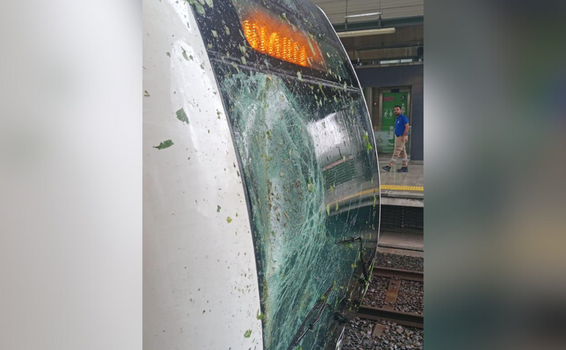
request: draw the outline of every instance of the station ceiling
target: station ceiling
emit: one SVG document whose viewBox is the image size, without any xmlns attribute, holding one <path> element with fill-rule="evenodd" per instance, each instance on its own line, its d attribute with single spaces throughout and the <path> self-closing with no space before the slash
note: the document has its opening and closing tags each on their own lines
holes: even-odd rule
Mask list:
<svg viewBox="0 0 566 350">
<path fill-rule="evenodd" d="M 325 12 L 337 32 L 348 31 L 357 31 L 376 28 L 396 28 L 395 34 L 381 35 L 357 36 L 341 39 L 351 60 L 359 65 L 374 65 L 393 60 L 410 59 L 414 62 L 421 62 L 423 57 L 424 35 L 423 25 L 424 11 L 424 0 L 311 0 Z M 360 17 L 348 18 L 348 27 L 345 26 L 345 15 L 367 14 L 376 12 L 382 12 L 380 22 L 377 15 Z"/>
<path fill-rule="evenodd" d="M 344 18 L 346 15 L 352 15 L 369 13 L 381 11 L 383 19 L 406 18 L 411 17 L 424 16 L 424 0 L 310 0 L 320 7 L 326 14 L 333 25 L 340 25 L 344 23 Z M 352 23 L 368 21 L 368 19 L 375 19 L 375 17 L 367 17 L 349 18 L 347 23 Z"/>
</svg>

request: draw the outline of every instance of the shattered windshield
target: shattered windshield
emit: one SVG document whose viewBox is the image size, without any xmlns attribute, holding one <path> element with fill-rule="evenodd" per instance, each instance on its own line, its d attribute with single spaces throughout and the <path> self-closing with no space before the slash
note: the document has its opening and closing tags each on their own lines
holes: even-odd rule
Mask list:
<svg viewBox="0 0 566 350">
<path fill-rule="evenodd" d="M 338 307 L 341 298 L 348 298 L 346 293 L 362 253 L 357 242 L 337 243 L 345 238 L 363 235 L 369 241 L 375 238 L 375 213 L 373 203 L 365 208 L 356 208 L 363 201 L 356 194 L 377 185 L 376 168 L 371 166 L 376 157 L 366 140 L 367 121 L 358 119 L 364 107 L 360 93 L 340 91 L 260 72 L 256 72 L 225 66 L 220 68 L 222 78 L 221 89 L 228 102 L 230 116 L 251 206 L 255 239 L 259 260 L 265 321 L 264 336 L 268 349 L 285 349 L 295 335 L 296 330 L 319 299 L 326 298 L 326 302 L 334 308 Z M 332 292 L 324 296 L 330 286 Z"/>
</svg>

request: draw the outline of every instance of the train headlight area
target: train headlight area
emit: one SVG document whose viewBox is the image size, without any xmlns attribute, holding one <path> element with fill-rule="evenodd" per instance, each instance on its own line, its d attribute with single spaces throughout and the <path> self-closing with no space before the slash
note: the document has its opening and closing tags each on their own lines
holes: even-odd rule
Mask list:
<svg viewBox="0 0 566 350">
<path fill-rule="evenodd" d="M 148 93 L 144 103 L 144 245 L 144 347 L 154 349 L 190 347 L 201 349 L 333 349 L 343 341 L 345 325 L 355 316 L 370 283 L 378 247 L 383 187 L 379 172 L 378 148 L 364 92 L 349 57 L 328 18 L 318 7 L 306 0 L 280 1 L 242 1 L 190 0 L 186 2 L 149 2 L 144 8 L 144 29 L 148 29 L 144 44 L 144 88 Z"/>
</svg>

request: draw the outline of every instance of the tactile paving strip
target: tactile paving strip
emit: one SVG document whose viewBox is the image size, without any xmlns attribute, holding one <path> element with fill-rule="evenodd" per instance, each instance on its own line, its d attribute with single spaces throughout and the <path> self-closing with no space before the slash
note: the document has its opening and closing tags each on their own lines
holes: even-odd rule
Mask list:
<svg viewBox="0 0 566 350">
<path fill-rule="evenodd" d="M 410 191 L 424 191 L 424 187 L 422 186 L 412 186 L 392 185 L 382 185 L 381 188 L 383 190 L 391 190 Z"/>
</svg>

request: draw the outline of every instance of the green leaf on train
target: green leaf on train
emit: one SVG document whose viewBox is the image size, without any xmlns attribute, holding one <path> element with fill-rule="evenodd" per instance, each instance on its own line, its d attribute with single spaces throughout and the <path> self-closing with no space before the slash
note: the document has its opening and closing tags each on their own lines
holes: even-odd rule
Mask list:
<svg viewBox="0 0 566 350">
<path fill-rule="evenodd" d="M 195 2 L 195 7 L 197 11 L 200 15 L 204 15 L 205 13 L 204 7 L 198 2 Z"/>
<path fill-rule="evenodd" d="M 177 119 L 184 123 L 189 124 L 189 121 L 187 116 L 183 108 L 180 108 L 176 113 Z"/>
<path fill-rule="evenodd" d="M 160 150 L 170 147 L 175 144 L 170 140 L 167 140 L 162 142 L 157 146 L 152 147 Z"/>
</svg>

